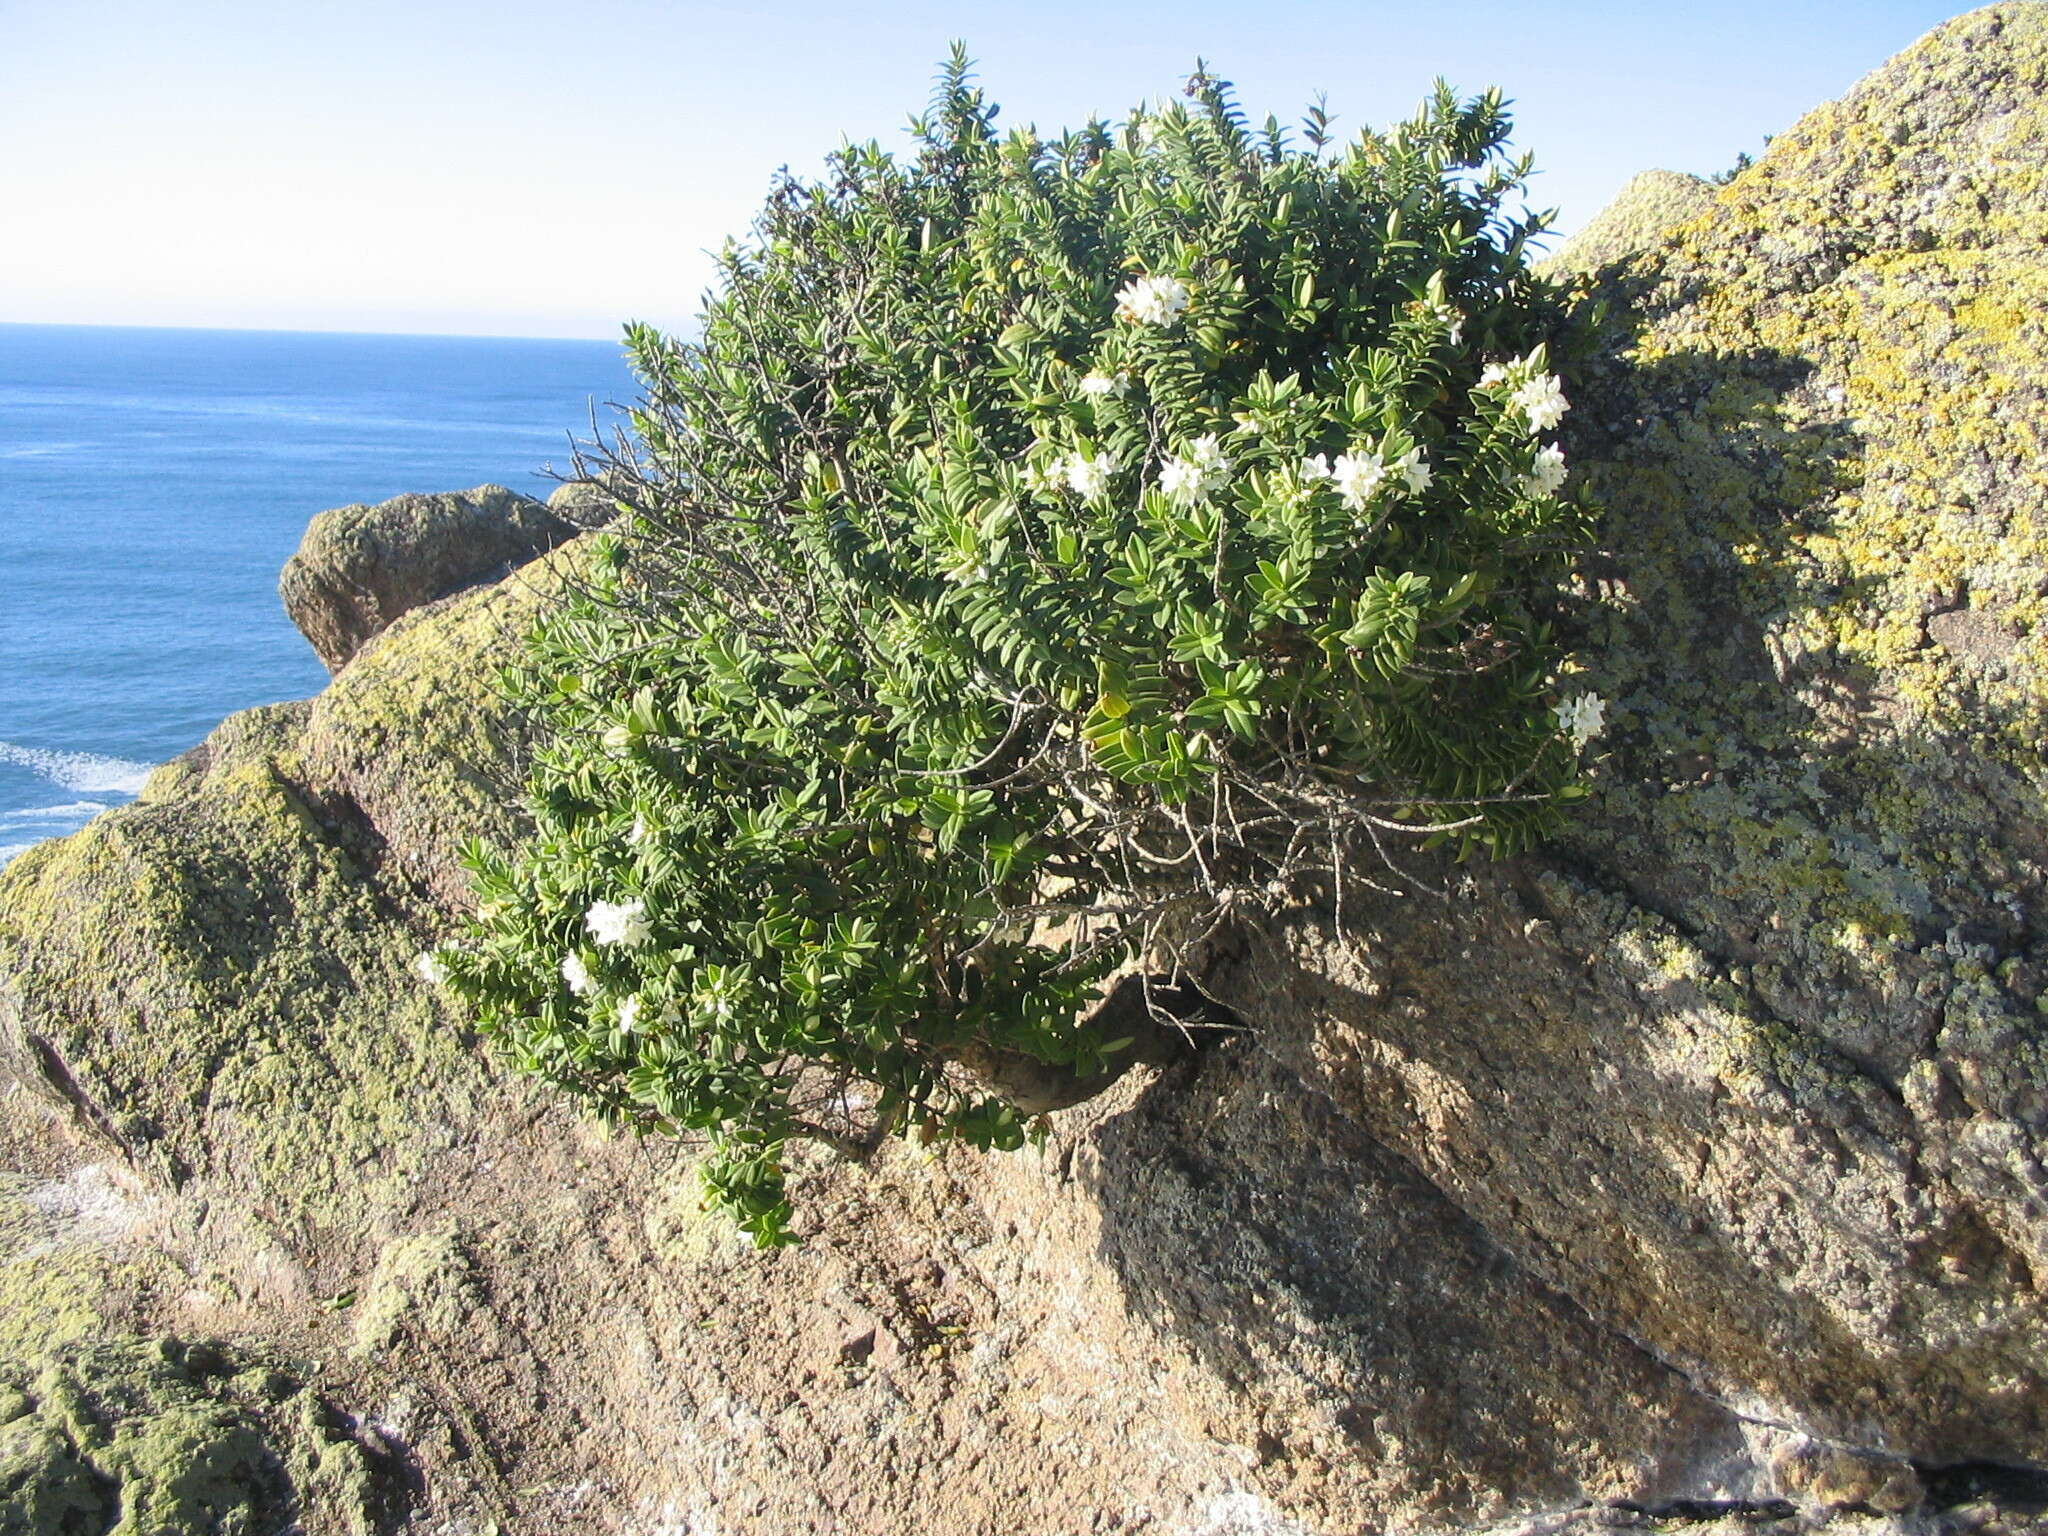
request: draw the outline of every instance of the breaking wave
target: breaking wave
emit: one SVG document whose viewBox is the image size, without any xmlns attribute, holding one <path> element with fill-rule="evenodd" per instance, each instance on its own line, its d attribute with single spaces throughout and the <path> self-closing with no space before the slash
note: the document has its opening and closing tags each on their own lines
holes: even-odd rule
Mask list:
<svg viewBox="0 0 2048 1536">
<path fill-rule="evenodd" d="M 67 790 L 81 794 L 138 794 L 154 765 L 87 753 L 28 748 L 0 741 L 0 762 L 24 768 Z"/>
</svg>

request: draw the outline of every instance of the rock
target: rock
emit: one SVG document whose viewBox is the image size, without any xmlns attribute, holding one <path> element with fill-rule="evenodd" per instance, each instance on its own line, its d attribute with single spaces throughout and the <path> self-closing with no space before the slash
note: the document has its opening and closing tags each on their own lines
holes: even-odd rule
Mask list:
<svg viewBox="0 0 2048 1536">
<path fill-rule="evenodd" d="M 516 831 L 522 731 L 499 695 L 498 661 L 515 654 L 525 632 L 545 606 L 559 599 L 580 546 L 572 546 L 494 586 L 482 587 L 400 621 L 357 656 L 310 705 L 300 750 L 306 783 L 323 797 L 337 797 L 369 822 L 389 859 L 447 908 L 465 903 L 468 883 L 458 860 L 462 843 L 477 835 L 508 840 Z"/>
<path fill-rule="evenodd" d="M 350 1305 L 352 1348 L 365 1356 L 389 1347 L 405 1333 L 417 1333 L 436 1346 L 447 1347 L 477 1302 L 472 1293 L 472 1263 L 454 1223 L 416 1232 L 387 1245 L 381 1252 L 364 1293 Z"/>
<path fill-rule="evenodd" d="M 32 1373 L 0 1369 L 0 1529 L 38 1536 L 120 1530 L 163 1536 L 202 1536 L 221 1531 L 301 1529 L 364 1536 L 380 1529 L 384 1497 L 379 1470 L 318 1399 L 290 1379 L 261 1372 L 242 1377 L 221 1350 L 165 1339 L 111 1341 L 65 1347 Z"/>
<path fill-rule="evenodd" d="M 1223 967 L 1216 983 L 1272 1051 L 1426 1175 L 1522 1262 L 1736 1410 L 1843 1444 L 1935 1461 L 2048 1461 L 2048 1035 L 2040 1005 L 2048 975 L 2048 479 L 2048 5 L 1997 5 L 1954 20 L 1793 129 L 1673 237 L 1599 273 L 1618 324 L 1575 373 L 1569 457 L 1607 512 L 1601 561 L 1577 611 L 1583 686 L 1612 701 L 1594 805 L 1547 855 L 1500 867 L 1445 872 L 1450 898 L 1348 898 L 1343 933 L 1322 913 L 1296 913 Z M 1994 661 L 1930 618 L 1967 612 L 2005 636 Z"/>
<path fill-rule="evenodd" d="M 255 709 L 225 721 L 199 750 L 155 773 L 137 803 L 79 837 L 39 845 L 0 871 L 0 981 L 0 1059 L 65 1107 L 80 1129 L 165 1188 L 202 1198 L 217 1185 L 242 1192 L 266 1215 L 251 1229 L 211 1220 L 207 1228 L 233 1262 L 339 1267 L 325 1294 L 345 1289 L 373 1212 L 436 1133 L 418 1095 L 430 1091 L 439 1115 L 461 1117 L 474 1094 L 505 1092 L 411 969 L 414 957 L 440 937 L 461 884 L 454 843 L 474 831 L 511 837 L 516 727 L 493 689 L 494 658 L 565 578 L 575 552 L 565 550 L 514 579 L 404 617 L 314 702 Z"/>
<path fill-rule="evenodd" d="M 1696 176 L 1654 169 L 1634 176 L 1615 199 L 1541 264 L 1550 275 L 1594 272 L 1606 265 L 1648 251 L 1675 230 L 1704 214 L 1715 203 L 1715 185 Z"/>
<path fill-rule="evenodd" d="M 569 1491 L 598 1477 L 614 1510 L 719 1507 L 727 1529 L 1059 1529 L 1072 1509 L 1180 1511 L 1187 1525 L 1254 1474 L 1266 1500 L 1340 1529 L 1405 1517 L 1719 1488 L 1741 1442 L 1727 1413 L 1503 1255 L 1477 1226 L 1249 1046 L 1130 1080 L 1069 1116 L 1048 1156 L 887 1155 L 875 1170 L 819 1162 L 805 1173 L 805 1208 L 832 1212 L 833 1238 L 792 1253 L 755 1254 L 697 1214 L 687 1159 L 605 1134 L 502 1074 L 409 968 L 446 919 L 405 844 L 443 815 L 513 829 L 464 768 L 513 756 L 517 730 L 490 711 L 496 639 L 577 555 L 571 548 L 513 581 L 407 615 L 314 701 L 242 715 L 81 836 L 31 850 L 0 875 L 0 971 L 21 981 L 0 1025 L 17 1061 L 156 1201 L 150 1227 L 193 1273 L 215 1276 L 222 1317 L 294 1339 L 422 1470 L 431 1516 L 541 1535 L 566 1527 Z M 186 1308 L 174 1285 L 134 1303 L 138 1327 Z M 382 763 L 389 797 L 357 799 L 370 764 Z M 521 1446 L 515 1479 L 478 1447 Z M 408 800 L 441 809 L 407 822 L 387 810 Z"/>
<path fill-rule="evenodd" d="M 598 480 L 573 480 L 560 485 L 547 497 L 547 505 L 550 510 L 580 528 L 596 528 L 612 522 L 619 515 L 619 506 Z"/>
<path fill-rule="evenodd" d="M 355 505 L 323 513 L 314 519 L 280 578 L 280 592 L 288 614 L 332 673 L 339 671 L 368 641 L 410 610 L 476 584 L 497 581 L 517 567 L 575 536 L 575 523 L 538 502 L 500 486 L 486 485 L 467 492 L 400 496 L 375 506 Z"/>
<path fill-rule="evenodd" d="M 1772 1461 L 1772 1475 L 1780 1493 L 1825 1510 L 1860 1509 L 1882 1514 L 1902 1514 L 1919 1506 L 1926 1491 L 1910 1462 L 1802 1439 L 1784 1448 Z"/>
</svg>

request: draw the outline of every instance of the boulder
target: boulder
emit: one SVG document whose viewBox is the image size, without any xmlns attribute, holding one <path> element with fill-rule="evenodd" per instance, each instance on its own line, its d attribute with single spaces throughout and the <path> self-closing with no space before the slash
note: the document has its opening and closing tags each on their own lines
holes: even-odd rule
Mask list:
<svg viewBox="0 0 2048 1536">
<path fill-rule="evenodd" d="M 1584 687 L 1612 701 L 1592 807 L 1544 857 L 1441 874 L 1447 896 L 1347 898 L 1345 926 L 1306 910 L 1253 937 L 1215 982 L 1278 1056 L 1423 1173 L 1521 1261 L 1740 1413 L 1863 1450 L 1941 1462 L 2048 1460 L 2048 767 L 2048 101 L 2048 5 L 2013 3 L 1955 19 L 1785 134 L 1704 213 L 1593 276 L 1616 320 L 1571 387 L 1570 460 L 1607 511 L 1600 556 L 1574 611 Z"/>
<path fill-rule="evenodd" d="M 574 536 L 577 524 L 541 503 L 500 486 L 485 485 L 466 492 L 402 495 L 377 505 L 353 505 L 322 513 L 314 519 L 280 577 L 280 592 L 286 611 L 331 672 L 337 672 L 373 637 L 410 610 L 475 585 L 497 581 L 517 567 Z"/>
<path fill-rule="evenodd" d="M 1637 256 L 1655 247 L 1666 235 L 1705 213 L 1715 201 L 1715 186 L 1702 178 L 1664 170 L 1649 170 L 1632 177 L 1615 199 L 1577 231 L 1543 265 L 1548 272 L 1591 272 L 1611 262 Z"/>
<path fill-rule="evenodd" d="M 714 1509 L 728 1531 L 1063 1529 L 1075 1509 L 1203 1529 L 1222 1518 L 1307 1519 L 1331 1529 L 1747 1487 L 1753 1476 L 1741 1424 L 1504 1255 L 1479 1227 L 1246 1040 L 1126 1083 L 1068 1116 L 1043 1154 L 1010 1158 L 891 1149 L 873 1169 L 811 1160 L 801 1199 L 828 1229 L 806 1248 L 756 1254 L 700 1209 L 688 1151 L 616 1138 L 502 1070 L 409 965 L 447 926 L 449 904 L 417 853 L 462 829 L 512 833 L 498 771 L 517 754 L 517 730 L 488 689 L 498 641 L 569 578 L 573 546 L 513 580 L 407 615 L 313 701 L 238 715 L 126 806 L 70 839 L 32 849 L 0 875 L 0 971 L 20 983 L 0 1004 L 5 1060 L 149 1206 L 145 1228 L 192 1278 L 138 1296 L 119 1322 L 136 1333 L 195 1320 L 325 1362 L 321 1393 L 352 1404 L 396 1462 L 418 1469 L 416 1520 L 551 1535 L 584 1517 L 676 1525 Z M 71 1463 L 52 1450 L 23 1486 L 67 1489 Z M 26 1373 L 47 1369 L 47 1353 L 27 1335 L 12 1343 Z"/>
<path fill-rule="evenodd" d="M 619 505 L 598 479 L 566 481 L 549 494 L 546 502 L 550 510 L 581 528 L 596 528 L 612 521 L 619 515 Z"/>
</svg>

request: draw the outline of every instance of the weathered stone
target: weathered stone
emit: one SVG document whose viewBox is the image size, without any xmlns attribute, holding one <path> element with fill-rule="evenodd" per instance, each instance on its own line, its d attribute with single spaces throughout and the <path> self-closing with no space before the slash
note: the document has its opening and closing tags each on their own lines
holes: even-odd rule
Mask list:
<svg viewBox="0 0 2048 1536">
<path fill-rule="evenodd" d="M 65 1347 L 32 1372 L 0 1370 L 0 1530 L 31 1536 L 201 1536 L 205 1533 L 294 1529 L 366 1536 L 380 1528 L 384 1502 L 376 1466 L 317 1399 L 281 1373 L 260 1370 L 239 1374 L 227 1355 L 210 1346 L 163 1339 L 99 1342 Z"/>
<path fill-rule="evenodd" d="M 549 509 L 580 528 L 596 528 L 611 522 L 619 515 L 618 505 L 600 482 L 592 480 L 572 480 L 559 485 L 546 499 Z"/>
<path fill-rule="evenodd" d="M 368 644 L 310 705 L 299 773 L 317 795 L 339 798 L 364 816 L 397 869 L 449 907 L 462 905 L 468 891 L 458 852 L 471 837 L 508 840 L 516 830 L 521 727 L 500 697 L 497 669 L 517 653 L 528 628 L 547 604 L 558 600 L 575 554 L 574 546 L 511 577 L 404 620 Z"/>
<path fill-rule="evenodd" d="M 71 838 L 31 848 L 0 873 L 0 1017 L 0 1057 L 143 1175 L 202 1200 L 218 1187 L 243 1192 L 254 1227 L 213 1226 L 217 1241 L 281 1285 L 293 1271 L 350 1273 L 368 1219 L 446 1122 L 420 1113 L 423 1084 L 442 1115 L 458 1115 L 495 1075 L 464 1043 L 410 967 L 447 922 L 432 893 L 460 891 L 454 844 L 473 830 L 511 835 L 511 721 L 494 692 L 495 658 L 562 578 L 567 552 L 512 579 L 402 619 L 313 704 L 276 706 L 231 717 L 197 750 L 153 775 L 138 802 Z"/>
<path fill-rule="evenodd" d="M 511 748 L 486 684 L 497 638 L 568 553 L 510 583 L 411 615 L 379 639 L 316 702 L 237 717 L 130 806 L 0 874 L 0 967 L 23 982 L 6 1030 L 79 1127 L 153 1192 L 162 1241 L 209 1280 L 209 1319 L 252 1324 L 329 1363 L 345 1400 L 376 1404 L 377 1432 L 427 1471 L 434 1512 L 537 1533 L 563 1529 L 565 1489 L 600 1475 L 616 1508 L 718 1507 L 726 1529 L 1055 1530 L 1073 1509 L 1178 1511 L 1193 1529 L 1221 1499 L 1347 1525 L 1729 1487 L 1747 1475 L 1728 1415 L 1505 1258 L 1471 1222 L 1247 1046 L 1126 1085 L 1071 1117 L 1049 1156 L 812 1168 L 801 1198 L 835 1234 L 800 1252 L 754 1255 L 699 1211 L 687 1162 L 610 1140 L 509 1082 L 464 1040 L 407 963 L 443 920 L 387 806 L 411 799 L 509 830 L 464 774 Z M 382 763 L 391 800 L 357 801 L 369 765 Z M 132 1308 L 143 1324 L 193 1303 L 163 1295 Z M 477 1447 L 522 1446 L 516 1480 Z M 847 1360 L 848 1317 L 872 1347 Z"/>
<path fill-rule="evenodd" d="M 338 671 L 370 638 L 413 609 L 479 583 L 498 581 L 512 570 L 574 536 L 575 524 L 538 502 L 500 486 L 486 485 L 467 492 L 401 496 L 377 505 L 354 505 L 319 514 L 280 576 L 280 592 L 286 611 L 331 671 Z"/>
<path fill-rule="evenodd" d="M 1919 1506 L 1926 1492 L 1914 1467 L 1904 1460 L 1802 1440 L 1784 1448 L 1772 1461 L 1773 1478 L 1780 1493 L 1824 1509 L 1860 1509 L 1882 1514 L 1902 1514 Z"/>
<path fill-rule="evenodd" d="M 1649 251 L 1677 229 L 1707 212 L 1715 202 L 1715 186 L 1700 177 L 1653 169 L 1634 176 L 1612 202 L 1590 220 L 1542 264 L 1550 274 L 1595 271 L 1611 263 Z"/>
<path fill-rule="evenodd" d="M 1608 511 L 1601 558 L 1573 622 L 1586 671 L 1570 681 L 1613 702 L 1593 807 L 1548 857 L 1450 876 L 1451 900 L 1347 900 L 1347 931 L 1310 912 L 1276 926 L 1218 979 L 1271 1049 L 1417 1166 L 1505 1246 L 1589 1309 L 1742 1411 L 1842 1443 L 1936 1459 L 2048 1460 L 2048 1033 L 2040 1003 L 2048 967 L 2048 579 L 2048 5 L 1998 5 L 1952 22 L 1783 136 L 1698 219 L 1599 277 L 1618 317 L 1601 350 L 1574 367 L 1571 460 Z M 2002 638 L 1994 664 L 1929 619 L 1947 612 Z"/>
</svg>

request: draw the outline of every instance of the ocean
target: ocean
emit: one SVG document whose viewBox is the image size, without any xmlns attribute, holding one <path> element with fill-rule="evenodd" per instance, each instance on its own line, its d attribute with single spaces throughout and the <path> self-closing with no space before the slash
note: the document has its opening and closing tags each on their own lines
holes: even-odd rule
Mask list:
<svg viewBox="0 0 2048 1536">
<path fill-rule="evenodd" d="M 544 498 L 553 486 L 545 466 L 568 467 L 570 437 L 589 435 L 591 409 L 633 398 L 635 387 L 616 344 L 602 342 L 18 325 L 0 325 L 0 863 L 135 796 L 151 767 L 197 744 L 220 719 L 239 709 L 316 693 L 327 675 L 279 606 L 276 578 L 313 514 L 331 507 L 494 482 Z"/>
</svg>

